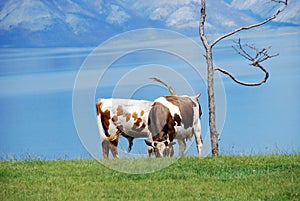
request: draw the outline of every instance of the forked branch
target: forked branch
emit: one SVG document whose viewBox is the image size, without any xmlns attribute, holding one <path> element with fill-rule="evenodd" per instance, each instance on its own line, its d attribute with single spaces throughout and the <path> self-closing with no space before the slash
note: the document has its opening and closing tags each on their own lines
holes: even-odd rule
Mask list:
<svg viewBox="0 0 300 201">
<path fill-rule="evenodd" d="M 258 68 L 265 73 L 265 76 L 261 81 L 253 83 L 249 83 L 238 80 L 233 74 L 219 67 L 214 68 L 215 71 L 219 71 L 227 75 L 234 81 L 239 84 L 246 86 L 258 86 L 266 82 L 269 77 L 268 71 L 260 64 L 264 61 L 268 59 L 279 55 L 280 54 L 271 55 L 270 56 L 269 51 L 271 47 L 267 48 L 259 49 L 257 48 L 253 45 L 246 44 L 242 45 L 240 38 L 236 43 L 237 45 L 232 47 L 237 53 L 251 62 L 249 65 L 253 66 Z M 254 56 L 250 56 L 252 55 L 246 50 L 250 50 L 254 52 Z"/>
</svg>

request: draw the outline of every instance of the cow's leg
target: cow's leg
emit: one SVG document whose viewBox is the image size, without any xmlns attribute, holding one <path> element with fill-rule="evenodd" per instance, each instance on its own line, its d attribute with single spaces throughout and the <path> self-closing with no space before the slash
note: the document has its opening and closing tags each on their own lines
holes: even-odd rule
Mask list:
<svg viewBox="0 0 300 201">
<path fill-rule="evenodd" d="M 174 149 L 173 144 L 174 146 L 175 142 L 170 142 L 167 146 L 165 151 L 164 156 L 169 157 L 173 157 L 174 155 Z"/>
<path fill-rule="evenodd" d="M 134 137 L 131 136 L 126 134 L 125 133 L 120 131 L 122 136 L 123 136 L 128 140 L 129 146 L 127 151 L 130 152 L 132 148 L 133 144 Z"/>
<path fill-rule="evenodd" d="M 114 158 L 119 158 L 117 146 L 118 146 L 118 142 L 119 136 L 121 133 L 120 129 L 119 131 L 118 129 L 115 134 L 115 135 L 108 137 L 109 144 L 109 148 L 111 151 Z"/>
<path fill-rule="evenodd" d="M 183 156 L 184 154 L 184 152 L 186 148 L 186 143 L 184 138 L 180 138 L 179 140 L 178 138 L 179 150 L 179 156 Z"/>
<path fill-rule="evenodd" d="M 102 143 L 102 147 L 103 157 L 104 159 L 108 159 L 109 151 L 110 147 L 109 146 L 110 142 L 107 140 L 103 140 Z"/>
<path fill-rule="evenodd" d="M 199 156 L 200 157 L 202 156 L 202 152 L 203 142 L 201 135 L 201 128 L 200 121 L 197 127 L 196 125 L 193 129 L 193 134 L 194 134 L 197 146 L 197 148 Z"/>
<path fill-rule="evenodd" d="M 133 144 L 133 142 L 134 138 L 132 137 L 128 137 L 130 138 L 127 138 L 129 144 L 128 151 L 129 153 L 131 151 Z"/>
<path fill-rule="evenodd" d="M 151 158 L 154 153 L 154 148 L 150 146 L 148 146 L 148 157 Z"/>
<path fill-rule="evenodd" d="M 117 146 L 118 144 L 118 139 L 113 140 L 115 141 L 110 141 L 109 143 L 111 152 L 112 152 L 114 158 L 119 158 Z"/>
<path fill-rule="evenodd" d="M 114 158 L 119 158 L 118 149 L 118 138 L 117 140 L 111 141 L 109 143 L 109 147 L 112 154 Z"/>
<path fill-rule="evenodd" d="M 173 157 L 174 155 L 174 149 L 173 145 L 171 145 L 170 150 L 170 157 Z"/>
</svg>

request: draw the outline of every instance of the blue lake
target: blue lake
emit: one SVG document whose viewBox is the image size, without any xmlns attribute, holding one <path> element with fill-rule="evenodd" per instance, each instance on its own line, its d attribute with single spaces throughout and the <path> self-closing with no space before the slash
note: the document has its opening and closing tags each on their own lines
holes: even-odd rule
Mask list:
<svg viewBox="0 0 300 201">
<path fill-rule="evenodd" d="M 73 117 L 72 95 L 77 73 L 88 55 L 92 52 L 94 48 L 61 48 L 39 49 L 23 49 L 1 48 L 0 53 L 0 151 L 2 159 L 14 158 L 71 159 L 91 157 L 83 145 L 77 132 Z M 300 94 L 299 41 L 297 34 L 289 37 L 289 43 L 281 46 L 280 42 L 274 44 L 275 50 L 280 50 L 280 56 L 268 61 L 266 65 L 270 73 L 270 78 L 267 83 L 259 87 L 247 88 L 235 84 L 229 79 L 223 76 L 218 82 L 223 82 L 226 95 L 226 108 L 216 108 L 225 114 L 224 128 L 220 128 L 220 149 L 222 154 L 242 154 L 299 153 L 300 147 L 300 111 L 299 102 Z M 113 63 L 105 73 L 104 78 L 99 81 L 95 95 L 94 101 L 101 97 L 116 96 L 150 100 L 169 93 L 165 88 L 146 80 L 143 86 L 136 85 L 143 81 L 121 84 L 116 88 L 119 81 L 138 66 L 144 66 L 143 72 L 148 72 L 151 77 L 151 69 L 168 67 L 175 70 L 188 82 L 190 89 L 185 88 L 186 84 L 161 70 L 161 76 L 181 94 L 201 92 L 200 102 L 203 108 L 202 125 L 202 133 L 205 139 L 208 133 L 208 117 L 206 88 L 205 83 L 186 62 L 165 53 L 147 50 L 138 52 L 120 59 Z M 215 52 L 216 64 L 220 65 L 224 63 L 229 66 L 239 66 L 241 61 L 227 54 L 229 47 L 218 47 Z M 242 72 L 238 79 L 257 80 L 261 75 L 257 70 L 253 73 L 245 64 L 245 69 L 231 68 L 234 73 Z M 133 154 L 147 155 L 147 149 L 142 139 L 137 139 L 132 150 Z M 86 135 L 96 139 L 98 135 L 96 129 L 96 120 L 88 122 L 91 129 Z M 95 144 L 93 156 L 101 159 L 100 138 Z M 196 155 L 196 149 L 192 140 L 186 155 Z M 127 143 L 123 138 L 120 142 L 120 148 L 126 150 Z M 113 94 L 118 90 L 124 94 Z M 90 105 L 94 112 L 94 104 Z M 100 62 L 98 68 L 103 68 Z"/>
</svg>

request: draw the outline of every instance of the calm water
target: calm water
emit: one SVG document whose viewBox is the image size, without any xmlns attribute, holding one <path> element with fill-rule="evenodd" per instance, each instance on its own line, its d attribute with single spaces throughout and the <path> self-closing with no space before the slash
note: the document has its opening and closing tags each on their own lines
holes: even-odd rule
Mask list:
<svg viewBox="0 0 300 201">
<path fill-rule="evenodd" d="M 80 140 L 73 121 L 72 96 L 76 75 L 87 55 L 91 52 L 92 48 L 55 48 L 51 49 L 0 49 L 0 150 L 1 158 L 24 158 L 63 159 L 86 158 L 90 157 Z M 224 128 L 221 133 L 220 146 L 221 151 L 226 154 L 257 154 L 280 153 L 299 153 L 300 147 L 300 109 L 299 105 L 300 91 L 299 45 L 299 41 L 295 35 L 290 38 L 291 42 L 282 48 L 281 55 L 267 63 L 270 74 L 270 79 L 266 84 L 260 87 L 248 88 L 233 84 L 228 78 L 223 77 L 226 95 L 226 108 L 217 108 L 218 112 L 226 109 L 226 116 Z M 136 59 L 128 57 L 123 58 L 114 63 L 99 83 L 95 98 L 112 96 L 116 85 L 122 76 L 138 66 L 154 64 L 171 67 L 179 72 L 189 83 L 193 91 L 202 93 L 200 100 L 204 113 L 202 118 L 203 136 L 207 136 L 208 126 L 207 96 L 204 82 L 190 69 L 186 63 L 166 54 L 145 51 L 132 56 Z M 135 83 L 121 86 L 121 91 L 126 94 L 127 87 L 135 87 L 136 91 L 131 94 L 132 98 L 152 100 L 162 95 L 168 94 L 167 90 L 146 80 L 147 85 L 138 88 Z M 241 61 L 227 55 L 229 48 L 220 48 L 216 50 L 217 65 L 224 63 L 229 66 L 239 66 Z M 245 64 L 245 69 L 237 68 L 232 68 L 233 72 L 238 74 L 240 79 L 259 79 L 260 73 L 252 73 Z M 138 139 L 135 143 L 132 152 L 136 154 L 148 154 L 143 141 Z M 180 94 L 185 94 L 185 85 L 175 80 L 171 76 L 168 81 Z M 94 156 L 101 157 L 100 141 L 94 144 Z M 91 125 L 90 135 L 96 140 L 98 135 L 95 131 L 96 120 Z M 193 143 L 187 154 L 196 156 L 196 150 Z M 119 146 L 123 149 L 127 149 L 127 143 L 122 139 Z M 275 43 L 275 50 L 279 48 L 280 44 Z M 151 55 L 150 60 L 147 55 Z"/>
</svg>

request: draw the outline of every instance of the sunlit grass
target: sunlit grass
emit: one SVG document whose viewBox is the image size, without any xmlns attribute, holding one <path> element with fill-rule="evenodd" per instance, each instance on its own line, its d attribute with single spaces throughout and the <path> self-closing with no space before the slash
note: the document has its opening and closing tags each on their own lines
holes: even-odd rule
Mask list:
<svg viewBox="0 0 300 201">
<path fill-rule="evenodd" d="M 115 171 L 106 167 L 109 164 L 120 168 L 120 163 L 122 169 L 137 167 L 145 167 L 151 163 L 155 170 L 162 163 L 169 164 L 171 159 L 126 159 L 105 161 L 105 165 L 93 160 L 53 161 L 34 160 L 18 161 L 0 161 L 0 200 L 300 200 L 300 155 L 275 155 L 273 156 L 226 156 L 211 158 L 183 157 L 159 171 L 145 174 L 131 174 Z"/>
</svg>

